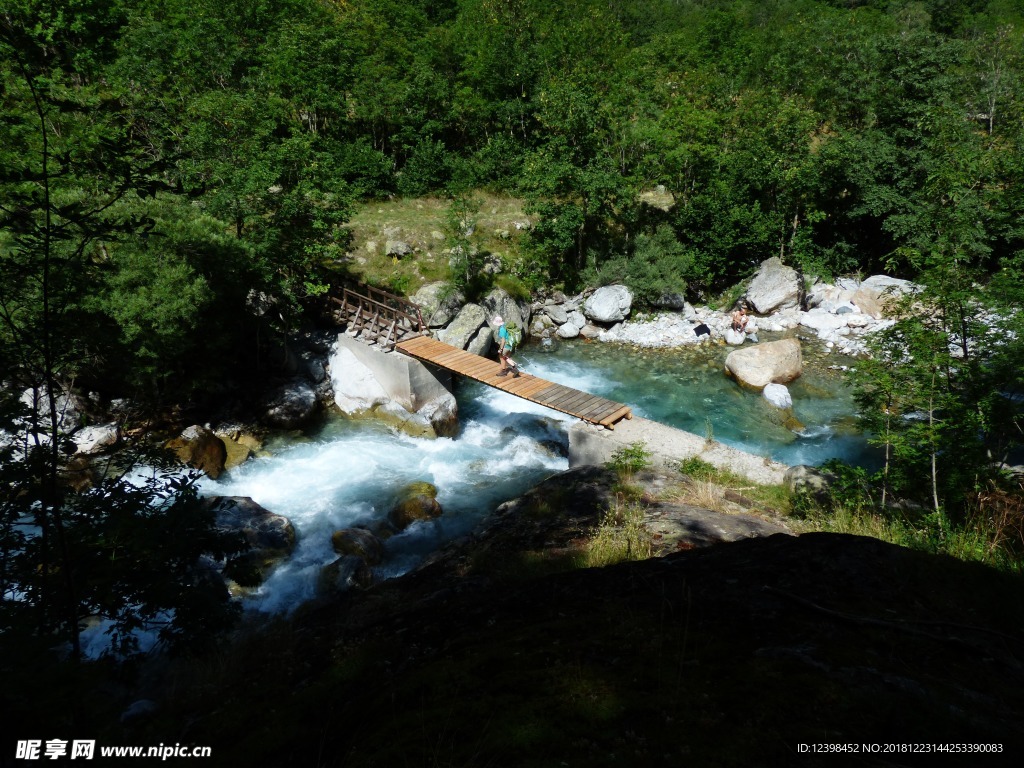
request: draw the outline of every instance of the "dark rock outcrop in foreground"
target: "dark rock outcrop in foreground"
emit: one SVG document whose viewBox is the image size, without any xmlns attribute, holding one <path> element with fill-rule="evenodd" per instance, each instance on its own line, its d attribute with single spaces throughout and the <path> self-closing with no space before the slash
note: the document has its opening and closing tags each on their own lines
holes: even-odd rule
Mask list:
<svg viewBox="0 0 1024 768">
<path fill-rule="evenodd" d="M 604 568 L 569 570 L 536 555 L 547 548 L 571 550 L 573 539 L 592 528 L 595 512 L 584 499 L 600 497 L 600 477 L 584 474 L 560 496 L 552 489 L 493 522 L 473 543 L 453 547 L 416 573 L 304 610 L 290 622 L 231 650 L 231 664 L 241 670 L 259 668 L 261 674 L 218 677 L 218 688 L 197 699 L 186 686 L 149 727 L 127 740 L 207 744 L 236 764 L 271 766 L 508 766 L 997 765 L 1018 754 L 1024 720 L 1024 594 L 1020 577 L 863 538 L 837 534 L 769 535 Z M 799 744 L 877 745 L 956 743 L 1002 745 L 1000 755 L 858 754 L 845 756 L 802 754 Z"/>
</svg>

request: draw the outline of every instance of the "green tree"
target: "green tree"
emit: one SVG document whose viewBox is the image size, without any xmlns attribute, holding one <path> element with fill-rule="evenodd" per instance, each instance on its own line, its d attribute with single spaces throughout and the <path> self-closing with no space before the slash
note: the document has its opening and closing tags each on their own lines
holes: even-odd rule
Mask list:
<svg viewBox="0 0 1024 768">
<path fill-rule="evenodd" d="M 858 366 L 855 379 L 861 423 L 873 436 L 872 441 L 886 448 L 882 492 L 927 502 L 937 512 L 942 510 L 952 515 L 962 514 L 969 496 L 997 476 L 1001 464 L 1022 443 L 1019 408 L 1013 399 L 1021 389 L 1021 375 L 1015 362 L 1021 353 L 1019 336 L 1013 335 L 1021 320 L 1005 303 L 999 313 L 997 302 L 977 285 L 958 285 L 954 270 L 929 273 L 921 291 L 903 300 L 900 321 L 871 340 L 871 357 Z M 1003 283 L 1010 295 L 1020 295 L 1020 283 L 1008 275 Z"/>
<path fill-rule="evenodd" d="M 452 283 L 472 300 L 482 294 L 485 289 L 482 270 L 485 256 L 479 249 L 473 238 L 477 224 L 477 219 L 482 201 L 478 198 L 458 196 L 453 198 L 446 213 L 446 243 L 450 256 Z"/>
<path fill-rule="evenodd" d="M 0 93 L 4 94 L 6 114 L 0 125 L 0 358 L 6 363 L 5 384 L 17 394 L 27 390 L 31 404 L 7 420 L 0 491 L 0 516 L 4 589 L 2 600 L 4 635 L 31 636 L 42 642 L 64 641 L 75 659 L 80 656 L 80 624 L 95 611 L 118 611 L 117 626 L 129 620 L 125 606 L 135 606 L 144 617 L 151 602 L 145 585 L 116 575 L 118 565 L 108 560 L 89 560 L 91 549 L 81 544 L 86 518 L 102 527 L 115 520 L 103 514 L 122 500 L 133 514 L 152 522 L 171 522 L 188 496 L 188 488 L 174 485 L 168 494 L 154 487 L 139 495 L 123 482 L 112 482 L 83 497 L 72 494 L 63 479 L 71 428 L 63 413 L 70 382 L 106 351 L 102 318 L 88 300 L 114 243 L 126 242 L 152 228 L 153 221 L 139 214 L 138 203 L 161 186 L 160 169 L 119 95 L 102 75 L 105 36 L 118 26 L 108 4 L 84 2 L 56 12 L 51 4 L 29 0 L 8 4 L 0 14 Z M 200 546 L 162 562 L 182 588 L 193 578 L 198 553 L 218 538 L 209 531 L 209 520 L 201 520 L 186 532 Z M 125 547 L 147 557 L 160 535 L 158 526 L 134 528 Z M 104 602 L 94 597 L 94 587 L 105 580 L 109 596 Z M 161 515 L 151 516 L 147 510 L 162 497 Z M 153 604 L 164 610 L 169 604 L 160 597 Z M 154 537 L 146 548 L 144 530 Z M 200 586 L 197 598 L 209 591 Z"/>
<path fill-rule="evenodd" d="M 534 245 L 546 258 L 550 275 L 573 286 L 588 266 L 593 266 L 602 253 L 608 253 L 614 241 L 614 222 L 637 205 L 635 192 L 608 151 L 606 125 L 594 94 L 585 87 L 567 83 L 554 84 L 540 95 L 538 120 L 546 130 L 547 140 L 528 158 L 525 167 L 524 185 L 528 191 L 528 210 L 541 218 L 531 234 Z"/>
<path fill-rule="evenodd" d="M 626 285 L 632 290 L 636 303 L 640 306 L 658 306 L 667 296 L 684 296 L 687 286 L 685 275 L 692 271 L 692 254 L 678 241 L 672 228 L 666 224 L 661 224 L 653 234 L 640 233 L 635 239 L 633 251 L 629 254 L 610 258 L 601 264 L 594 275 L 593 282 L 604 285 L 619 282 Z"/>
</svg>

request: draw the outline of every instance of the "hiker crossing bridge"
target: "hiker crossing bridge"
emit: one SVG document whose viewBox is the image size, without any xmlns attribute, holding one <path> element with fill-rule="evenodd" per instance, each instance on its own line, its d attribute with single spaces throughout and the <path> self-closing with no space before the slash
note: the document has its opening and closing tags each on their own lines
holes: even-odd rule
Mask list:
<svg viewBox="0 0 1024 768">
<path fill-rule="evenodd" d="M 610 429 L 622 419 L 632 419 L 632 412 L 629 406 L 523 373 L 518 377 L 498 376 L 499 362 L 463 350 L 431 338 L 418 306 L 406 299 L 370 286 L 357 286 L 332 290 L 327 297 L 334 321 L 346 326 L 349 333 L 364 342 L 388 351 L 393 350 L 538 404 Z"/>
<path fill-rule="evenodd" d="M 498 362 L 465 351 L 426 336 L 420 336 L 398 342 L 395 346 L 396 350 L 427 363 L 434 365 L 535 403 L 610 429 L 620 420 L 632 418 L 631 407 L 525 373 L 517 377 L 510 375 L 498 376 L 499 366 Z"/>
</svg>

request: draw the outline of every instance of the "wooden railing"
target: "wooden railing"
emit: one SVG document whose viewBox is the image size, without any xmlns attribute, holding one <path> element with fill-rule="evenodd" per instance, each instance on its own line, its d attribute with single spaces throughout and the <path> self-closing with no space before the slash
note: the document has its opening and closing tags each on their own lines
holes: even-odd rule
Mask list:
<svg viewBox="0 0 1024 768">
<path fill-rule="evenodd" d="M 354 288 L 346 287 L 332 290 L 328 297 L 331 303 L 335 305 L 335 313 L 339 320 L 347 325 L 349 331 L 363 340 L 384 347 L 393 348 L 397 342 L 423 334 L 427 329 L 419 307 L 406 299 L 371 286 L 362 285 Z"/>
</svg>

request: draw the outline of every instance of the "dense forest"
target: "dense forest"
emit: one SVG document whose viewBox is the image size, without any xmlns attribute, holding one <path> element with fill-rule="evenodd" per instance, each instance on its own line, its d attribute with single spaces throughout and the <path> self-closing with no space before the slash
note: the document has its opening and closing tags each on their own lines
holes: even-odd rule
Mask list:
<svg viewBox="0 0 1024 768">
<path fill-rule="evenodd" d="M 478 189 L 522 198 L 534 224 L 506 275 L 529 290 L 627 281 L 643 304 L 671 291 L 708 302 L 776 255 L 809 278 L 885 272 L 923 284 L 909 323 L 882 341 L 861 385 L 866 424 L 887 451 L 886 488 L 919 493 L 927 511 L 964 519 L 983 490 L 979 467 L 1001 462 L 1020 439 L 1021 320 L 1013 310 L 1024 298 L 1024 7 L 1015 0 L 353 0 L 0 0 L 0 368 L 3 426 L 17 432 L 18 395 L 28 388 L 50 405 L 67 384 L 161 407 L 218 391 L 236 370 L 259 367 L 266 345 L 299 326 L 309 303 L 344 275 L 352 210 L 366 200 L 435 195 L 466 209 Z M 126 635 L 138 619 L 123 608 L 146 606 L 150 618 L 176 607 L 172 635 L 191 637 L 223 627 L 231 608 L 197 590 L 188 566 L 202 552 L 230 553 L 240 545 L 206 529 L 189 480 L 176 488 L 111 486 L 74 501 L 56 482 L 63 463 L 58 409 L 34 426 L 37 463 L 15 461 L 16 445 L 0 443 L 4 629 L 25 628 L 23 655 L 41 632 L 75 631 L 82 610 L 119 616 Z M 176 509 L 173 551 L 146 525 L 173 525 L 152 510 L 155 496 Z M 74 580 L 69 562 L 98 573 L 102 559 L 119 566 L 100 580 Z M 643 192 L 670 195 L 673 206 L 647 206 Z M 146 543 L 124 561 L 121 539 Z M 897 405 L 923 419 L 894 420 Z M 27 514 L 37 522 L 32 536 L 20 525 Z M 7 600 L 11 588 L 26 590 L 27 599 Z"/>
<path fill-rule="evenodd" d="M 4 369 L 28 366 L 19 337 L 38 322 L 38 270 L 49 269 L 47 322 L 73 365 L 106 384 L 159 399 L 202 389 L 256 345 L 259 334 L 289 327 L 304 297 L 316 292 L 347 247 L 345 222 L 356 201 L 395 195 L 463 195 L 481 187 L 523 196 L 537 220 L 526 254 L 510 270 L 528 286 L 630 280 L 642 298 L 685 287 L 695 301 L 715 294 L 773 254 L 813 275 L 887 272 L 908 276 L 954 261 L 980 278 L 1014 267 L 1022 243 L 1024 10 L 1013 0 L 690 1 L 542 3 L 529 0 L 206 2 L 167 0 L 46 2 L 4 0 L 0 23 L 3 113 L 0 176 Z M 661 185 L 676 201 L 668 213 L 641 203 L 639 193 Z"/>
</svg>

